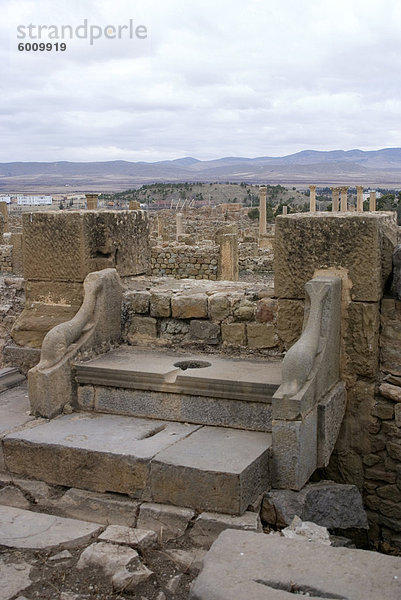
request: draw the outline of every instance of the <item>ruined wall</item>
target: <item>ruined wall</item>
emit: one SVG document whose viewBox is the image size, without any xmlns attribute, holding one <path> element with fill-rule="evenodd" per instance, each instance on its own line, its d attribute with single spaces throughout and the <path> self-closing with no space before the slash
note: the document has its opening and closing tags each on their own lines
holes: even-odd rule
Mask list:
<svg viewBox="0 0 401 600">
<path fill-rule="evenodd" d="M 12 264 L 12 259 L 13 249 L 12 245 L 1 244 L 0 247 L 0 273 L 10 273 L 13 271 Z"/>
<path fill-rule="evenodd" d="M 12 275 L 10 276 L 0 276 L 0 367 L 5 366 L 3 355 L 3 349 L 11 338 L 10 334 L 12 327 L 24 308 L 25 297 L 24 292 L 24 279 Z"/>
<path fill-rule="evenodd" d="M 192 246 L 177 244 L 172 244 L 167 246 L 153 246 L 151 252 L 151 274 L 158 277 L 167 276 L 179 279 L 187 278 L 194 279 L 217 280 L 219 246 L 213 245 Z"/>
<path fill-rule="evenodd" d="M 387 297 L 382 300 L 381 307 L 380 356 L 380 368 L 377 393 L 370 415 L 369 429 L 371 434 L 370 451 L 363 459 L 365 479 L 364 484 L 365 502 L 370 520 L 374 528 L 374 537 L 382 542 L 381 546 L 385 551 L 393 547 L 401 551 L 401 300 Z"/>
<path fill-rule="evenodd" d="M 367 494 L 367 505 L 371 509 L 370 518 L 372 537 L 377 540 L 379 532 L 377 521 L 388 519 L 391 511 L 398 528 L 401 532 L 401 513 L 386 507 L 383 493 L 398 498 L 396 487 L 378 490 L 383 486 L 396 484 L 397 466 L 394 461 L 394 436 L 398 436 L 398 430 L 390 425 L 396 413 L 388 401 L 378 396 L 377 392 L 381 377 L 379 367 L 379 349 L 382 344 L 382 369 L 384 356 L 394 356 L 394 348 L 401 346 L 397 321 L 394 316 L 390 325 L 386 300 L 382 302 L 383 292 L 392 270 L 392 253 L 397 240 L 398 231 L 393 213 L 316 213 L 280 217 L 276 220 L 275 261 L 275 290 L 278 297 L 278 333 L 289 348 L 301 331 L 304 298 L 303 285 L 314 276 L 327 271 L 342 278 L 342 317 L 341 378 L 347 385 L 347 408 L 335 450 L 325 476 L 344 483 L 354 483 Z M 376 500 L 371 499 L 373 485 L 378 491 Z M 380 336 L 380 316 L 386 324 Z M 386 515 L 379 511 L 379 505 L 385 506 Z M 399 359 L 399 354 L 395 354 L 395 364 Z"/>
<path fill-rule="evenodd" d="M 183 280 L 171 284 L 170 289 L 166 283 L 156 281 L 145 290 L 131 290 L 125 293 L 123 310 L 125 338 L 131 344 L 149 343 L 158 346 L 174 346 L 239 353 L 261 353 L 267 355 L 278 355 L 282 347 L 282 343 L 277 334 L 277 301 L 272 297 L 273 291 L 265 287 L 246 283 L 206 282 L 196 284 L 192 281 Z"/>
<path fill-rule="evenodd" d="M 95 210 L 70 212 L 50 211 L 27 213 L 23 214 L 23 267 L 25 280 L 26 304 L 23 312 L 14 325 L 12 331 L 13 340 L 19 345 L 40 349 L 44 337 L 48 331 L 58 324 L 71 319 L 77 312 L 83 300 L 83 282 L 87 274 L 107 268 L 116 268 L 121 278 L 147 273 L 150 265 L 150 255 L 149 232 L 147 215 L 142 211 L 111 211 Z"/>
</svg>

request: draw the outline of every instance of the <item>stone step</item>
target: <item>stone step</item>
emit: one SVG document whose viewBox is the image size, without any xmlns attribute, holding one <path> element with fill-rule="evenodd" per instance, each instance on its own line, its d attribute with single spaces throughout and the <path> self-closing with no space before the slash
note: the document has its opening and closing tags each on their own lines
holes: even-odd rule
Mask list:
<svg viewBox="0 0 401 600">
<path fill-rule="evenodd" d="M 83 410 L 93 410 L 97 412 L 126 415 L 259 431 L 271 431 L 271 399 L 281 382 L 281 361 L 269 362 L 259 359 L 253 361 L 234 358 L 225 358 L 214 355 L 193 355 L 162 351 L 152 351 L 124 346 L 86 362 L 76 363 L 76 380 L 78 384 L 78 409 Z"/>
<path fill-rule="evenodd" d="M 91 413 L 74 413 L 58 417 L 48 422 L 29 423 L 29 428 L 6 435 L 2 441 L 5 465 L 12 474 L 30 477 L 53 484 L 102 492 L 118 492 L 142 500 L 190 507 L 197 511 L 213 511 L 239 515 L 269 487 L 269 466 L 271 434 L 195 425 L 123 416 Z"/>
</svg>

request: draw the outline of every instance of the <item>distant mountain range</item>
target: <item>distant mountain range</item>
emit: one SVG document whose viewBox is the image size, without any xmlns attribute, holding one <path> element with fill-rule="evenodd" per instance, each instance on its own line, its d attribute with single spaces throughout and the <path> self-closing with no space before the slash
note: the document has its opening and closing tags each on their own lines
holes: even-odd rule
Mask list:
<svg viewBox="0 0 401 600">
<path fill-rule="evenodd" d="M 164 182 L 237 182 L 306 185 L 314 183 L 320 185 L 344 184 L 353 185 L 357 184 L 378 187 L 401 187 L 401 148 L 388 148 L 374 151 L 349 150 L 320 151 L 308 150 L 281 157 L 260 157 L 256 158 L 234 157 L 227 157 L 214 160 L 203 161 L 190 157 L 154 162 L 109 161 L 105 162 L 20 162 L 0 163 L 0 192 L 15 191 L 90 191 L 122 190 L 147 183 Z"/>
</svg>

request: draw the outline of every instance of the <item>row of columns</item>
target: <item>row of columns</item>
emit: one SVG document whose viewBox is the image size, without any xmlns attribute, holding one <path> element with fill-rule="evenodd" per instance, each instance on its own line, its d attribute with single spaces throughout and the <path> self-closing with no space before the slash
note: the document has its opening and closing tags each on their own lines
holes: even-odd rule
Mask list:
<svg viewBox="0 0 401 600">
<path fill-rule="evenodd" d="M 348 212 L 348 186 L 344 186 L 342 187 L 334 187 L 330 188 L 332 192 L 332 212 Z M 316 212 L 316 185 L 309 185 L 310 193 L 310 212 Z M 356 186 L 357 194 L 357 204 L 356 208 L 357 212 L 363 212 L 363 186 Z M 376 211 L 376 192 L 372 191 L 370 194 L 369 211 Z"/>
</svg>

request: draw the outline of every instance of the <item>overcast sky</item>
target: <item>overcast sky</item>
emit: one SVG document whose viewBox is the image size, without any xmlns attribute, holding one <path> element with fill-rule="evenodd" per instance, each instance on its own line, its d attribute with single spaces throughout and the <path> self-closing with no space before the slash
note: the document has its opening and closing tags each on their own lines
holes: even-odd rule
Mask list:
<svg viewBox="0 0 401 600">
<path fill-rule="evenodd" d="M 401 146 L 401 0 L 143 0 L 1 0 L 2 18 L 0 22 L 2 86 L 0 102 L 1 162 L 66 160 L 85 161 L 125 159 L 151 161 L 191 156 L 204 160 L 226 156 L 279 156 L 305 149 L 375 149 Z M 84 39 L 49 39 L 42 28 L 42 39 L 29 39 L 29 25 L 53 26 L 70 25 L 74 30 L 86 20 L 89 26 L 109 27 L 109 35 L 121 25 L 146 26 L 147 36 L 129 38 L 127 29 L 121 30 L 122 39 Z M 66 42 L 66 51 L 18 51 L 18 43 Z"/>
</svg>

